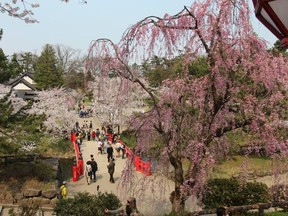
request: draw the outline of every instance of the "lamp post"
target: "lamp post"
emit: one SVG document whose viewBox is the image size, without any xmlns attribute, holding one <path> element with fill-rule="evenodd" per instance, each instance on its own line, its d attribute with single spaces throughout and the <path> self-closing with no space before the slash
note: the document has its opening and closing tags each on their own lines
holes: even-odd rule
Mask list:
<svg viewBox="0 0 288 216">
<path fill-rule="evenodd" d="M 288 47 L 288 0 L 253 0 L 255 11 L 256 18 L 272 32 L 280 41 L 282 47 Z"/>
</svg>

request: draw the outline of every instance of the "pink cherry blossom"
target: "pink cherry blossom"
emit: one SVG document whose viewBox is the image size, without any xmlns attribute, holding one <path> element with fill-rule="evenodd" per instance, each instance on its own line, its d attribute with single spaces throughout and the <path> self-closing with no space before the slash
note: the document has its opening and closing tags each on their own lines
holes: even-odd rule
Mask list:
<svg viewBox="0 0 288 216">
<path fill-rule="evenodd" d="M 139 85 L 149 95 L 152 105 L 147 112 L 137 116 L 130 122 L 137 135 L 137 146 L 135 151 L 141 155 L 148 157 L 157 162 L 153 172 L 169 176 L 172 167 L 175 186 L 175 195 L 172 206 L 172 210 L 180 214 L 184 212 L 184 201 L 191 196 L 201 198 L 202 189 L 215 163 L 229 153 L 230 147 L 225 134 L 240 130 L 255 138 L 250 143 L 250 149 L 248 153 L 261 148 L 265 149 L 265 153 L 272 158 L 287 157 L 287 137 L 282 135 L 279 129 L 286 127 L 280 122 L 286 120 L 287 100 L 288 67 L 287 60 L 282 55 L 274 56 L 268 51 L 264 40 L 256 36 L 252 28 L 248 1 L 205 0 L 197 1 L 177 14 L 172 16 L 167 14 L 163 17 L 151 16 L 147 17 L 128 28 L 119 43 L 113 43 L 110 39 L 102 38 L 91 42 L 86 69 L 94 68 L 97 62 L 98 76 L 107 76 L 111 70 L 120 78 Z M 140 72 L 132 65 L 141 63 L 155 56 L 171 59 L 179 55 L 179 49 L 182 54 L 184 63 L 188 64 L 200 57 L 206 58 L 210 73 L 199 77 L 190 75 L 185 64 L 178 79 L 164 81 L 160 89 L 151 89 Z M 123 173 L 125 179 L 131 176 L 131 167 L 127 166 L 127 171 Z M 121 96 L 129 96 L 126 89 L 119 89 Z M 184 161 L 188 163 L 183 166 Z"/>
</svg>

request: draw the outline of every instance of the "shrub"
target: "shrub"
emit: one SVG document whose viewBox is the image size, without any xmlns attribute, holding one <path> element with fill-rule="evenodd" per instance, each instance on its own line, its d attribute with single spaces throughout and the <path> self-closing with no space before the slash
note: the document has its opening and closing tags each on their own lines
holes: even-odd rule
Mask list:
<svg viewBox="0 0 288 216">
<path fill-rule="evenodd" d="M 131 130 L 124 130 L 120 135 L 122 141 L 130 148 L 134 148 L 136 145 L 137 144 L 135 132 Z"/>
<path fill-rule="evenodd" d="M 69 198 L 65 200 L 59 200 L 56 205 L 54 209 L 54 213 L 55 212 L 57 216 L 71 216 L 75 215 L 96 216 L 94 215 L 100 216 L 104 216 L 105 214 L 104 210 L 105 208 L 112 209 L 116 209 L 122 206 L 119 199 L 114 194 L 110 193 L 104 193 L 98 192 L 98 194 L 96 195 L 92 195 L 86 192 L 87 193 L 79 193 L 73 198 Z"/>
<path fill-rule="evenodd" d="M 207 182 L 205 188 L 205 192 L 202 200 L 205 205 L 205 208 L 216 208 L 220 206 L 232 206 L 247 205 L 266 202 L 269 200 L 269 195 L 268 188 L 265 184 L 256 182 L 249 182 L 243 185 L 236 179 L 212 179 Z"/>
<path fill-rule="evenodd" d="M 34 165 L 33 168 L 33 172 L 35 177 L 40 181 L 50 182 L 56 178 L 56 172 L 54 171 L 52 166 L 44 161 L 38 160 L 36 160 Z"/>
<path fill-rule="evenodd" d="M 273 186 L 269 189 L 270 201 L 275 202 L 284 201 L 288 201 L 288 185 L 285 185 L 281 184 L 279 185 L 275 185 Z"/>
</svg>

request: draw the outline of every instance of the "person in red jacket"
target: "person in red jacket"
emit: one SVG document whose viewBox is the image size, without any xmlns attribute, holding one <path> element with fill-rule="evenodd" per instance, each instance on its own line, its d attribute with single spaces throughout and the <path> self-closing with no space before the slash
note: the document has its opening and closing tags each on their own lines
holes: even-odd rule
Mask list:
<svg viewBox="0 0 288 216">
<path fill-rule="evenodd" d="M 95 141 L 96 135 L 96 133 L 94 129 L 91 134 L 92 140 Z"/>
</svg>

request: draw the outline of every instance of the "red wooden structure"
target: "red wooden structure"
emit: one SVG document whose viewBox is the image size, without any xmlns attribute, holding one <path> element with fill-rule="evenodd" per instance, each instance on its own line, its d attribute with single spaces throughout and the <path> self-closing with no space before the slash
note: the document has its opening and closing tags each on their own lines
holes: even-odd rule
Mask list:
<svg viewBox="0 0 288 216">
<path fill-rule="evenodd" d="M 78 181 L 79 177 L 82 175 L 83 175 L 84 170 L 83 167 L 83 159 L 81 154 L 77 143 L 76 142 L 76 135 L 75 133 L 71 133 L 71 141 L 75 151 L 76 163 L 73 165 L 72 170 L 72 181 L 74 182 Z"/>
<path fill-rule="evenodd" d="M 108 142 L 112 143 L 113 139 L 113 133 L 107 133 L 108 141 Z"/>
<path fill-rule="evenodd" d="M 75 151 L 76 161 L 77 162 L 73 165 L 72 172 L 72 181 L 74 182 L 78 181 L 80 176 L 83 175 L 84 170 L 83 167 L 83 159 L 81 154 L 79 150 L 78 144 L 76 142 L 76 135 L 75 133 L 71 133 L 71 141 Z M 134 155 L 134 154 L 128 146 L 125 146 L 125 150 L 126 156 L 134 160 L 134 163 L 136 171 L 138 171 L 148 176 L 152 175 L 151 174 L 151 162 L 146 162 L 142 161 L 140 156 L 138 156 Z M 109 140 L 112 144 L 113 135 L 112 133 L 108 133 L 108 142 Z M 120 140 L 118 141 L 124 144 L 125 143 L 121 140 Z"/>
<path fill-rule="evenodd" d="M 142 161 L 140 157 L 138 156 L 136 156 L 135 159 L 134 163 L 135 165 L 136 171 L 139 171 L 148 176 L 152 175 L 151 174 L 151 162 L 146 162 Z"/>
</svg>

